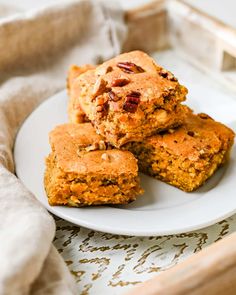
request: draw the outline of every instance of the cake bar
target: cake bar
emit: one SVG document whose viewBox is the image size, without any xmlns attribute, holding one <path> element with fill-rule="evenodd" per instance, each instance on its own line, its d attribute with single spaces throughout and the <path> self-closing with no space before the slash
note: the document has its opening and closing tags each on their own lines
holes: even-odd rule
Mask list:
<svg viewBox="0 0 236 295">
<path fill-rule="evenodd" d="M 118 148 L 129 141 L 141 141 L 146 137 L 166 129 L 172 128 L 182 124 L 184 116 L 184 109 L 180 103 L 185 100 L 187 90 L 184 86 L 180 85 L 176 77 L 170 72 L 155 63 L 154 60 L 142 51 L 135 51 L 122 54 L 108 61 L 97 67 L 79 75 L 71 86 L 69 115 L 70 121 L 74 123 L 81 123 L 81 110 L 92 123 L 98 133 L 105 137 L 107 141 Z"/>
<path fill-rule="evenodd" d="M 176 129 L 171 129 L 160 134 L 149 137 L 145 141 L 138 143 L 128 143 L 125 148 L 133 152 L 139 162 L 139 167 L 141 171 L 156 178 L 168 183 L 188 192 L 195 190 L 205 182 L 227 159 L 234 140 L 234 132 L 223 124 L 215 121 L 206 114 L 201 114 L 195 115 L 190 110 L 186 118 L 184 124 Z"/>
<path fill-rule="evenodd" d="M 143 192 L 139 184 L 137 160 L 129 151 L 125 151 L 113 149 L 97 134 L 90 123 L 76 124 L 70 123 L 58 126 L 50 133 L 50 142 L 52 150 L 46 161 L 46 168 L 44 181 L 49 203 L 51 205 L 85 206 L 107 204 L 126 204 L 135 200 L 137 196 Z"/>
</svg>

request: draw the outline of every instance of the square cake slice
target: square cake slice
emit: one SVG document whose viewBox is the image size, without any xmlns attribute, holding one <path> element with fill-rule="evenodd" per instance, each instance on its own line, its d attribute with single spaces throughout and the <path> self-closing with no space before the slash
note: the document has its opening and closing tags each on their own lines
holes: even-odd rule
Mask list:
<svg viewBox="0 0 236 295">
<path fill-rule="evenodd" d="M 187 89 L 179 83 L 174 75 L 155 63 L 153 59 L 143 52 L 139 51 L 130 52 L 122 54 L 100 65 L 94 69 L 89 70 L 84 73 L 79 75 L 70 87 L 70 100 L 69 117 L 71 122 L 80 123 L 81 111 L 84 112 L 87 118 L 92 121 L 97 132 L 103 136 L 115 147 L 119 147 L 130 141 L 140 141 L 151 135 L 166 129 L 175 127 L 183 123 L 184 111 L 180 103 L 185 100 Z"/>
<path fill-rule="evenodd" d="M 45 187 L 48 197 L 49 205 L 56 205 L 81 206 L 109 204 L 126 204 L 136 199 L 137 195 L 143 192 L 139 184 L 137 160 L 129 151 L 123 151 L 115 149 L 111 149 L 103 140 L 101 136 L 97 135 L 94 129 L 90 123 L 82 124 L 66 124 L 58 126 L 50 133 L 50 142 L 52 151 L 46 160 L 45 183 Z"/>
<path fill-rule="evenodd" d="M 126 148 L 134 153 L 134 155 L 138 158 L 140 170 L 145 173 L 188 192 L 195 190 L 205 182 L 217 169 L 220 165 L 224 164 L 229 156 L 229 153 L 234 141 L 234 132 L 223 124 L 215 121 L 206 114 L 201 114 L 195 115 L 190 111 L 186 118 L 184 124 L 176 129 L 171 129 L 166 132 L 148 138 L 141 143 L 130 143 L 126 145 Z"/>
</svg>

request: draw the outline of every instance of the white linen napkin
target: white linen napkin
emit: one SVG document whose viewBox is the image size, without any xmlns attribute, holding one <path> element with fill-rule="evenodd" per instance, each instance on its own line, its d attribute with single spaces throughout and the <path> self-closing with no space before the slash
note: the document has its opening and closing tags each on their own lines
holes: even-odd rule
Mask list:
<svg viewBox="0 0 236 295">
<path fill-rule="evenodd" d="M 98 63 L 119 53 L 126 31 L 123 19 L 123 13 L 119 6 L 113 1 L 80 0 L 66 3 L 62 5 L 16 15 L 0 20 L 0 291 L 1 295 L 49 294 L 64 295 L 75 294 L 75 287 L 74 282 L 64 262 L 52 244 L 55 232 L 55 224 L 52 217 L 14 175 L 14 166 L 12 153 L 16 132 L 23 121 L 38 104 L 58 91 L 65 88 L 66 75 L 69 65 L 73 64 Z M 29 137 L 28 141 L 35 140 Z"/>
</svg>

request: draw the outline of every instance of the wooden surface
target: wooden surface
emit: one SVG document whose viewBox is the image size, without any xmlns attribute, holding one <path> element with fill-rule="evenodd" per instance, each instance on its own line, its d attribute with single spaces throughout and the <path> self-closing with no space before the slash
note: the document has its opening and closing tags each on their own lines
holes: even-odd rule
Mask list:
<svg viewBox="0 0 236 295">
<path fill-rule="evenodd" d="M 235 28 L 236 28 L 236 19 L 235 15 L 236 9 L 236 1 L 234 0 L 226 0 L 222 1 L 216 0 L 184 0 L 185 2 L 206 13 L 220 20 L 226 24 Z"/>
<path fill-rule="evenodd" d="M 168 17 L 167 19 L 166 0 L 160 0 L 158 1 L 154 1 L 149 4 L 131 10 L 126 13 L 125 18 L 128 30 L 126 39 L 125 43 L 123 47 L 123 51 L 126 52 L 133 50 L 139 49 L 147 52 L 151 52 L 168 48 L 170 46 L 169 42 L 168 33 L 168 23 L 167 25 Z"/>
<path fill-rule="evenodd" d="M 128 28 L 128 35 L 124 47 L 124 51 L 139 49 L 149 52 L 171 48 L 177 49 L 179 54 L 195 66 L 206 72 L 220 82 L 236 91 L 236 29 L 227 25 L 223 22 L 191 5 L 187 4 L 185 0 L 173 0 L 169 1 L 159 0 L 153 0 L 152 2 L 141 7 L 132 9 L 126 13 L 126 20 Z"/>
<path fill-rule="evenodd" d="M 229 236 L 200 251 L 196 254 L 154 278 L 140 285 L 127 293 L 127 295 L 137 295 L 141 294 L 150 295 L 180 295 L 184 294 L 199 295 L 205 294 L 210 295 L 234 295 L 236 290 L 236 282 L 235 278 L 236 274 L 236 247 L 233 246 L 236 244 L 236 233 L 234 233 Z"/>
<path fill-rule="evenodd" d="M 174 48 L 178 50 L 181 55 L 195 66 L 200 68 L 205 71 L 221 83 L 223 83 L 228 87 L 230 87 L 236 91 L 236 29 L 226 25 L 221 21 L 197 9 L 193 6 L 186 5 L 185 0 L 172 0 L 168 6 L 168 12 L 170 28 L 170 43 Z"/>
</svg>

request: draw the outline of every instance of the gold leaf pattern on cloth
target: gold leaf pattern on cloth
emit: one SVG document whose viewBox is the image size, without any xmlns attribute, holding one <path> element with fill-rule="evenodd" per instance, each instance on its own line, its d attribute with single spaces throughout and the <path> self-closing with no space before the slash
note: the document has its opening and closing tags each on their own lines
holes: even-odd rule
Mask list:
<svg viewBox="0 0 236 295">
<path fill-rule="evenodd" d="M 121 294 L 133 286 L 148 279 L 169 268 L 196 252 L 229 234 L 236 230 L 236 215 L 204 229 L 190 233 L 158 237 L 139 237 L 115 235 L 94 231 L 80 227 L 75 226 L 66 221 L 56 218 L 57 229 L 54 244 L 61 254 L 66 262 L 77 283 L 78 292 L 83 295 L 108 294 Z"/>
</svg>

